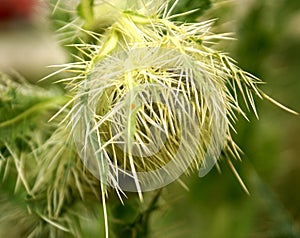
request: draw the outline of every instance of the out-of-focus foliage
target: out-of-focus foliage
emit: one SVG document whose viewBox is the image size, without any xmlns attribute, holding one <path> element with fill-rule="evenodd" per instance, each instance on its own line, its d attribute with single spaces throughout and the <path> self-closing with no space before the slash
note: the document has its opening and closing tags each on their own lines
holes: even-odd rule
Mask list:
<svg viewBox="0 0 300 238">
<path fill-rule="evenodd" d="M 212 2 L 211 0 L 203 0 L 199 1 L 191 0 L 180 0 L 176 6 L 174 10 L 174 14 L 182 13 L 185 12 L 194 11 L 189 14 L 184 16 L 180 16 L 175 19 L 178 20 L 185 22 L 192 22 L 196 21 L 198 17 L 202 15 L 205 11 L 211 8 Z"/>
<path fill-rule="evenodd" d="M 300 194 L 299 190 L 300 172 L 300 119 L 264 102 L 258 104 L 259 122 L 255 119 L 254 115 L 250 116 L 251 123 L 239 121 L 237 125 L 239 134 L 235 136 L 235 140 L 245 153 L 242 157 L 243 163 L 234 160 L 234 164 L 249 188 L 251 195 L 247 197 L 225 162 L 220 162 L 221 176 L 216 168 L 205 177 L 200 179 L 196 174 L 183 179 L 190 189 L 189 193 L 177 183 L 172 184 L 163 190 L 160 200 L 155 200 L 155 194 L 146 194 L 145 203 L 141 204 L 134 194 L 129 194 L 129 198 L 124 200 L 125 207 L 118 201 L 112 192 L 109 196 L 109 214 L 112 227 L 117 231 L 125 231 L 113 235 L 120 237 L 126 233 L 128 237 L 145 237 L 146 229 L 150 233 L 149 237 L 190 238 L 208 237 L 213 238 L 284 238 L 288 237 L 295 238 L 300 236 Z M 47 214 L 58 201 L 62 201 L 65 205 L 59 212 L 65 216 L 62 221 L 53 216 L 54 226 L 50 225 L 31 209 L 45 207 L 42 200 L 35 200 L 26 196 L 26 187 L 18 170 L 23 170 L 25 177 L 35 164 L 41 164 L 32 153 L 32 164 L 22 160 L 22 155 L 30 150 L 30 135 L 38 143 L 42 143 L 45 138 L 59 136 L 52 133 L 52 128 L 45 134 L 35 133 L 42 124 L 47 122 L 53 112 L 52 107 L 44 113 L 37 106 L 48 106 L 47 102 L 61 93 L 58 89 L 46 89 L 20 82 L 12 82 L 1 76 L 0 99 L 0 174 L 2 181 L 0 185 L 0 235 L 13 238 L 23 237 L 33 231 L 40 232 L 46 237 L 74 237 L 74 233 L 86 237 L 102 237 L 103 231 L 98 227 L 104 227 L 100 199 L 97 200 L 93 194 L 84 194 L 84 199 L 72 200 L 74 193 L 80 198 L 80 185 L 88 186 L 91 181 L 86 177 L 86 182 L 77 177 L 79 165 L 63 155 L 60 170 L 70 180 L 65 180 L 67 193 L 71 195 L 66 198 L 56 197 L 60 190 L 44 178 L 39 186 L 48 190 L 52 199 L 48 208 L 43 211 Z M 179 12 L 200 9 L 187 16 L 180 16 L 177 20 L 190 22 L 196 19 L 218 18 L 222 26 L 219 30 L 236 32 L 237 41 L 223 46 L 239 62 L 240 66 L 267 82 L 265 89 L 270 95 L 299 112 L 300 108 L 300 67 L 300 0 L 284 0 L 280 1 L 268 0 L 218 1 L 200 0 L 180 0 L 174 11 Z M 60 19 L 52 23 L 57 28 L 76 19 L 68 11 L 58 8 L 53 18 Z M 75 27 L 73 32 L 62 28 L 59 32 L 66 43 L 74 43 Z M 77 228 L 68 233 L 56 228 L 57 222 L 61 222 L 69 228 L 69 224 L 78 224 Z M 21 160 L 14 159 L 9 149 L 15 147 Z M 1 141 L 9 135 L 12 139 L 11 144 L 5 146 Z M 58 171 L 52 171 L 49 165 L 49 170 L 42 168 L 46 175 L 55 175 Z M 2 123 L 17 120 L 16 128 Z M 51 164 L 50 156 L 43 153 L 43 158 Z M 9 167 L 3 157 L 9 156 L 11 160 Z M 19 226 L 15 228 L 14 216 L 18 218 Z M 13 84 L 9 89 L 4 86 L 8 83 Z M 37 182 L 31 179 L 30 187 Z M 53 144 L 48 144 L 50 153 Z M 19 126 L 24 129 L 18 131 Z"/>
</svg>

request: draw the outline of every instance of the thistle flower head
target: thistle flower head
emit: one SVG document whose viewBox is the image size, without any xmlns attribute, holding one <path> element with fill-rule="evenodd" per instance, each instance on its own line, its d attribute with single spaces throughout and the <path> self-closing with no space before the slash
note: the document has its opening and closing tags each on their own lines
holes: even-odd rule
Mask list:
<svg viewBox="0 0 300 238">
<path fill-rule="evenodd" d="M 256 112 L 253 95 L 263 97 L 257 86 L 260 80 L 240 69 L 230 57 L 223 53 L 213 49 L 212 45 L 220 40 L 229 39 L 228 34 L 215 34 L 209 31 L 214 21 L 194 23 L 173 23 L 171 13 L 173 6 L 169 7 L 168 2 L 158 5 L 158 1 L 136 1 L 128 10 L 119 10 L 119 16 L 98 40 L 100 45 L 81 44 L 75 46 L 89 57 L 89 60 L 65 66 L 69 69 L 79 70 L 81 74 L 70 80 L 69 86 L 74 93 L 73 106 L 70 114 L 72 130 L 78 151 L 84 163 L 103 184 L 108 184 L 121 191 L 136 191 L 140 192 L 159 188 L 175 180 L 185 171 L 195 168 L 200 168 L 199 176 L 204 176 L 217 161 L 222 150 L 228 150 L 238 157 L 238 150 L 230 136 L 237 113 L 246 116 L 238 100 L 238 92 L 242 95 L 247 108 Z M 148 4 L 155 7 L 149 8 Z"/>
<path fill-rule="evenodd" d="M 226 110 L 222 96 L 222 85 L 215 85 L 211 82 L 210 75 L 203 70 L 202 66 L 195 63 L 189 56 L 168 48 L 147 48 L 132 49 L 109 57 L 97 63 L 88 80 L 82 81 L 73 108 L 73 132 L 81 155 L 89 169 L 93 171 L 96 176 L 113 186 L 127 191 L 152 190 L 172 182 L 190 167 L 197 167 L 202 164 L 206 155 L 215 160 L 219 156 L 225 140 L 227 128 Z"/>
</svg>

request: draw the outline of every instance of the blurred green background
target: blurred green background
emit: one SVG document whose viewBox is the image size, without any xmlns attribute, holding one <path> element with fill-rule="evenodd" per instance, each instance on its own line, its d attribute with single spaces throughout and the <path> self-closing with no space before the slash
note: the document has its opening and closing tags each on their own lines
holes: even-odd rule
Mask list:
<svg viewBox="0 0 300 238">
<path fill-rule="evenodd" d="M 220 161 L 221 174 L 214 168 L 205 178 L 199 178 L 196 173 L 188 177 L 183 176 L 183 180 L 189 188 L 188 192 L 176 182 L 164 189 L 160 202 L 159 210 L 153 213 L 150 220 L 151 237 L 182 238 L 291 238 L 300 237 L 300 117 L 288 113 L 280 109 L 269 102 L 257 100 L 257 106 L 260 117 L 258 121 L 254 115 L 249 115 L 250 122 L 240 119 L 237 123 L 238 134 L 233 137 L 244 153 L 241 161 L 233 161 L 234 165 L 250 191 L 249 196 L 244 192 L 225 161 Z M 233 0 L 229 1 L 217 0 L 180 0 L 179 5 L 176 11 L 180 12 L 197 7 L 201 7 L 200 11 L 185 19 L 179 19 L 188 21 L 196 18 L 201 15 L 198 20 L 217 19 L 215 32 L 234 32 L 235 41 L 231 41 L 221 45 L 222 50 L 229 52 L 232 57 L 238 61 L 241 67 L 262 79 L 266 84 L 262 85 L 262 89 L 275 99 L 300 113 L 300 0 Z M 24 75 L 34 82 L 45 75 L 43 66 L 38 65 L 35 69 L 30 67 L 31 72 L 24 71 Z M 99 229 L 91 230 L 100 225 L 96 222 L 85 227 L 88 231 L 89 237 L 99 233 Z M 52 60 L 59 64 L 62 57 L 66 57 L 64 53 L 59 52 Z M 130 198 L 124 204 L 130 204 Z M 103 219 L 100 212 L 99 219 Z"/>
</svg>

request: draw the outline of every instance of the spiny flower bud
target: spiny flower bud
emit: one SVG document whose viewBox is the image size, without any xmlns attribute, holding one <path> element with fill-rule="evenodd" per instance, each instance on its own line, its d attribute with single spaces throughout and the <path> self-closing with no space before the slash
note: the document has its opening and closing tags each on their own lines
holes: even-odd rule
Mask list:
<svg viewBox="0 0 300 238">
<path fill-rule="evenodd" d="M 83 63 L 87 66 L 81 75 L 84 79 L 77 82 L 73 81 L 70 84 L 76 92 L 72 113 L 72 130 L 79 154 L 89 170 L 105 184 L 112 186 L 121 191 L 147 191 L 159 188 L 175 180 L 183 173 L 194 168 L 198 168 L 200 177 L 206 175 L 217 161 L 222 150 L 228 150 L 238 157 L 238 150 L 230 136 L 237 113 L 246 116 L 238 100 L 238 91 L 242 94 L 245 105 L 256 113 L 253 94 L 262 97 L 262 92 L 256 87 L 260 80 L 236 66 L 233 60 L 224 53 L 215 50 L 210 46 L 220 40 L 229 39 L 228 34 L 215 34 L 209 31 L 213 21 L 194 23 L 173 23 L 166 3 L 156 8 L 156 12 L 145 10 L 145 6 L 139 8 L 137 3 L 134 8 L 121 12 L 120 16 L 104 33 L 99 46 L 84 45 L 92 55 L 91 60 Z"/>
</svg>

